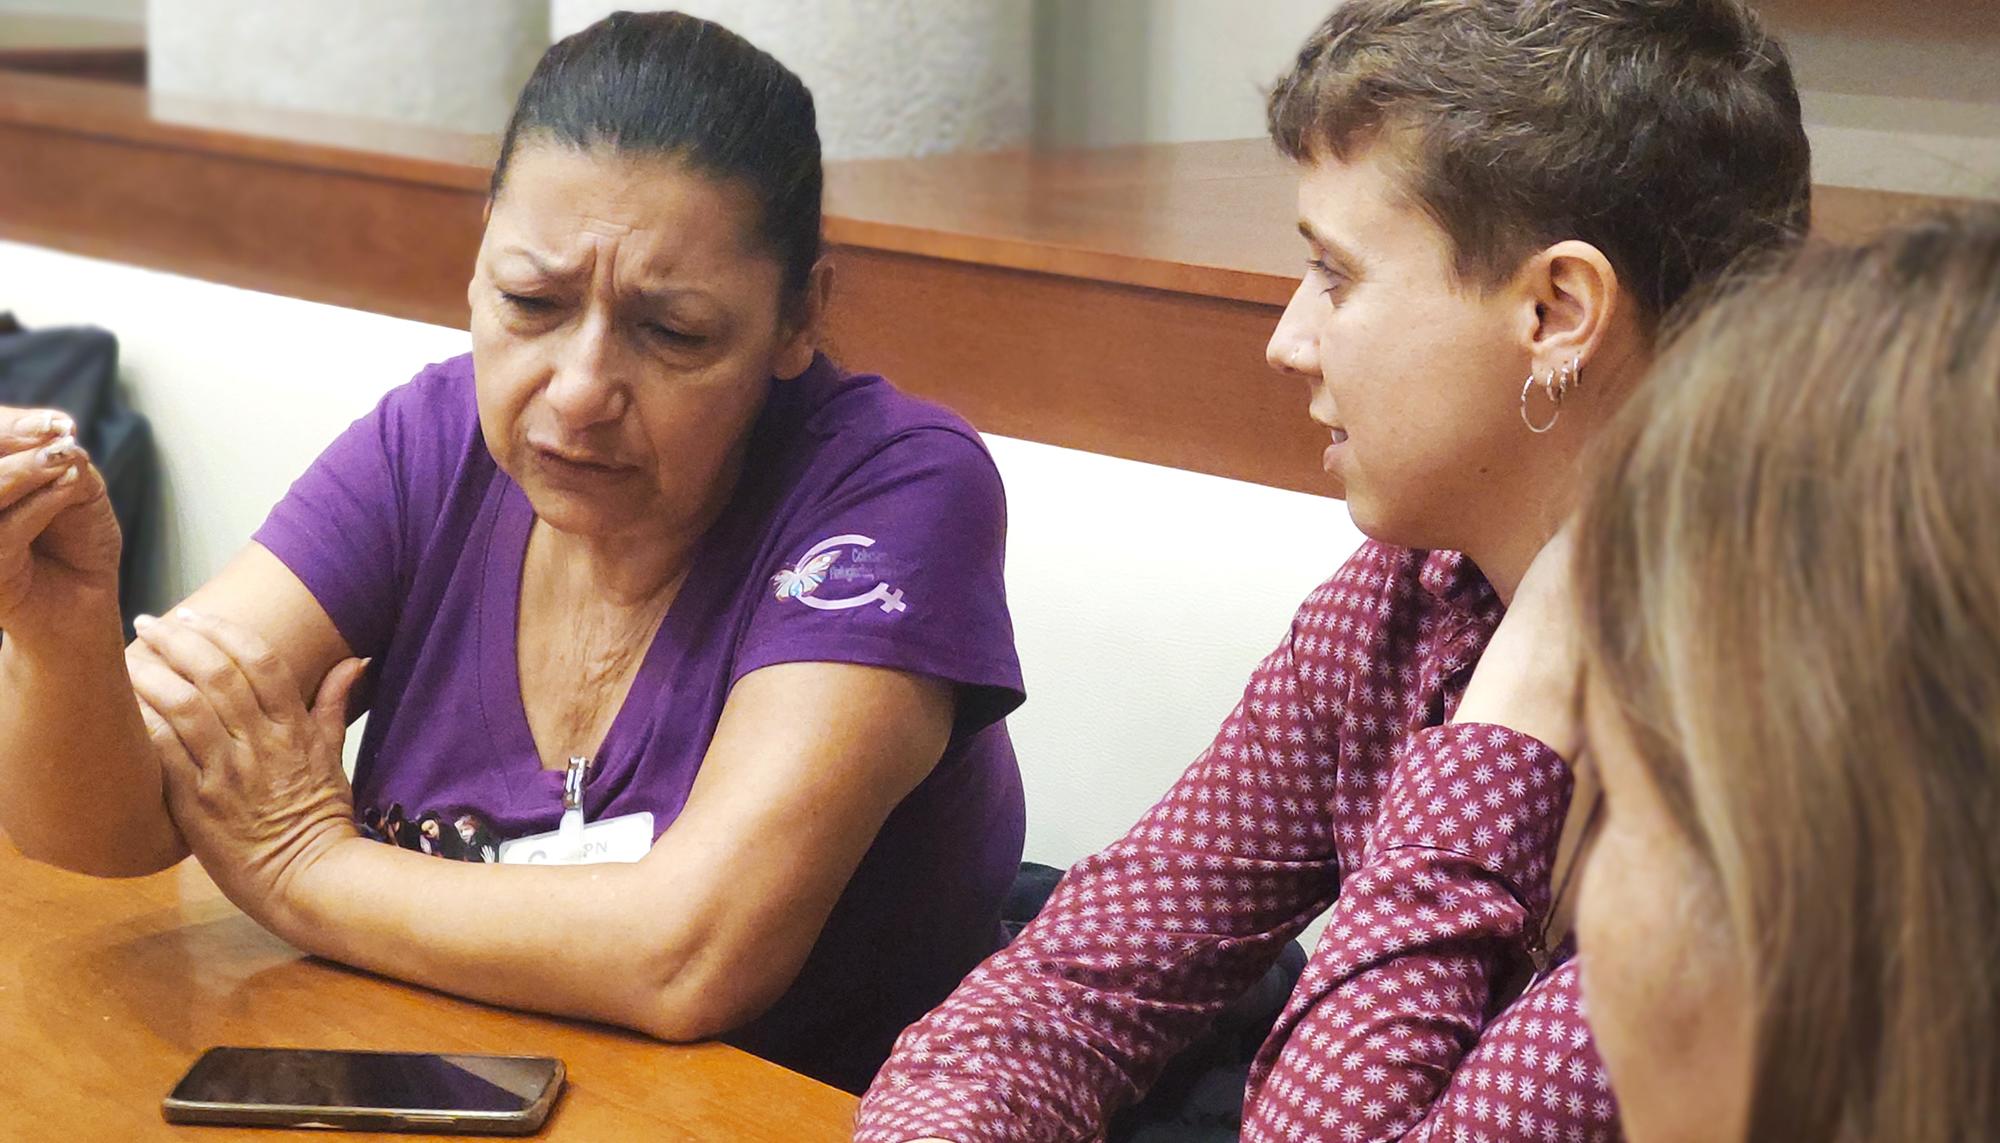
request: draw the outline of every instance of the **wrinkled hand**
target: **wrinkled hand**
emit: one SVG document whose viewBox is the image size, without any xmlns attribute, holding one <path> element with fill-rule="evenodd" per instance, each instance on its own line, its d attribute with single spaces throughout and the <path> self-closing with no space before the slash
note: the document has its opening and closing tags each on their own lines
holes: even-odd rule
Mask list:
<svg viewBox="0 0 2000 1143">
<path fill-rule="evenodd" d="M 226 621 L 181 609 L 169 617 L 142 621 L 127 662 L 149 734 L 161 759 L 169 809 L 188 844 L 224 893 L 249 915 L 282 936 L 286 931 L 288 896 L 300 876 L 334 845 L 359 836 L 353 822 L 351 789 L 340 766 L 348 697 L 366 664 L 349 658 L 329 672 L 309 710 L 293 672 L 258 635 Z"/>
<path fill-rule="evenodd" d="M 31 410 L 0 406 L 0 628 L 26 644 L 61 647 L 66 624 L 74 624 L 93 607 L 115 613 L 122 541 L 103 480 L 75 439 L 76 426 L 64 413 L 43 409 Z"/>
<path fill-rule="evenodd" d="M 1582 742 L 1580 703 L 1582 667 L 1571 585 L 1573 529 L 1566 525 L 1542 548 L 1526 572 L 1499 627 L 1485 649 L 1451 722 L 1497 724 L 1538 740 L 1572 763 Z"/>
</svg>

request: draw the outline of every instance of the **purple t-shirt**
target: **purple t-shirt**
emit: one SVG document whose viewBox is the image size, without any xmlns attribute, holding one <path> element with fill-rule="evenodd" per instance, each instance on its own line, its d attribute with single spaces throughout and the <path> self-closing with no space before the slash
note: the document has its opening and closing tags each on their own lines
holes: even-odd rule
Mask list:
<svg viewBox="0 0 2000 1143">
<path fill-rule="evenodd" d="M 729 1038 L 772 1060 L 859 1091 L 902 1029 L 945 997 L 963 975 L 1001 944 L 998 913 L 1022 855 L 1024 816 L 1019 774 L 1002 718 L 1024 699 L 1003 584 L 1004 497 L 996 469 L 975 432 L 951 413 L 903 394 L 877 376 L 843 374 L 823 357 L 795 381 L 777 381 L 752 434 L 740 487 L 718 522 L 698 543 L 693 564 L 595 758 L 584 800 L 590 820 L 649 810 L 663 832 L 681 811 L 734 682 L 759 667 L 800 660 L 863 663 L 932 675 L 957 684 L 956 728 L 941 762 L 890 816 L 840 899 L 798 979 L 769 1012 Z M 493 463 L 478 424 L 470 356 L 429 367 L 345 431 L 294 485 L 254 537 L 301 578 L 357 655 L 374 658 L 375 697 L 355 772 L 356 811 L 367 821 L 474 821 L 493 843 L 557 827 L 563 774 L 542 768 L 520 696 L 516 635 L 522 565 L 534 512 L 523 491 Z"/>
</svg>

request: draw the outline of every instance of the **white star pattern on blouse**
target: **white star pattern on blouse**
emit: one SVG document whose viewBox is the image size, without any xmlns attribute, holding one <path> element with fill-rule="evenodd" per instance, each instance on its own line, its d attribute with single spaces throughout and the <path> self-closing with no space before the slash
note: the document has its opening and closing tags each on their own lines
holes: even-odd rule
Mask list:
<svg viewBox="0 0 2000 1143">
<path fill-rule="evenodd" d="M 1073 868 L 1022 936 L 976 970 L 945 1003 L 904 1033 L 860 1110 L 856 1143 L 901 1143 L 930 1135 L 965 1142 L 1052 1143 L 1100 1138 L 1109 1115 L 1144 1094 L 1168 1061 L 1274 961 L 1282 946 L 1331 905 L 1329 923 L 1250 1074 L 1242 1135 L 1248 1143 L 1400 1141 L 1609 1143 L 1619 1137 L 1616 1107 L 1585 1025 L 1573 962 L 1537 982 L 1489 1022 L 1496 984 L 1523 964 L 1524 941 L 1548 909 L 1550 867 L 1571 791 L 1567 765 L 1540 743 L 1494 725 L 1443 725 L 1503 609 L 1477 570 L 1459 554 L 1413 552 L 1370 543 L 1304 602 L 1285 641 L 1257 669 L 1214 743 L 1124 838 Z"/>
</svg>

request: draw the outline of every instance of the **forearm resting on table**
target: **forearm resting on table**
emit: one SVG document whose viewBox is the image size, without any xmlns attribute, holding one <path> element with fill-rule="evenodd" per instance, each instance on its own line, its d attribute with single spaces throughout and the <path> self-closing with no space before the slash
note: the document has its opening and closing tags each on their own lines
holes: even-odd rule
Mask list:
<svg viewBox="0 0 2000 1143">
<path fill-rule="evenodd" d="M 159 763 L 145 730 L 124 663 L 122 632 L 115 604 L 81 617 L 59 646 L 31 646 L 12 636 L 0 642 L 0 825 L 16 847 L 33 860 L 100 876 L 135 876 L 156 872 L 180 861 L 187 851 L 166 809 Z"/>
<path fill-rule="evenodd" d="M 306 872 L 274 930 L 304 951 L 382 974 L 488 1003 L 610 1023 L 675 1043 L 709 1038 L 746 1022 L 774 1001 L 795 975 L 804 957 L 739 938 L 748 921 L 738 901 L 726 915 L 723 895 L 663 886 L 637 864 L 612 863 L 563 867 L 450 862 L 354 837 L 337 844 Z"/>
</svg>

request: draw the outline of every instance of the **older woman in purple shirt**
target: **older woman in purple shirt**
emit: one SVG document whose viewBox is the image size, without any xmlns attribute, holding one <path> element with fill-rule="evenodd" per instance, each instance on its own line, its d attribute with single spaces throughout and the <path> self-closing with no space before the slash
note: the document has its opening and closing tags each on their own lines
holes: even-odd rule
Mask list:
<svg viewBox="0 0 2000 1143">
<path fill-rule="evenodd" d="M 618 15 L 552 47 L 522 94 L 494 176 L 486 233 L 470 285 L 473 354 L 427 368 L 342 435 L 296 483 L 245 552 L 125 650 L 115 605 L 118 534 L 99 480 L 60 414 L 0 409 L 0 826 L 32 857 L 101 875 L 142 875 L 195 853 L 232 901 L 283 938 L 312 953 L 489 1002 L 611 1022 L 675 1041 L 719 1036 L 858 1091 L 896 1036 L 999 943 L 998 908 L 1021 852 L 1023 818 L 1018 774 L 1001 718 L 1023 698 L 1002 583 L 1004 497 L 990 458 L 966 424 L 869 376 L 844 375 L 814 349 L 829 282 L 819 259 L 821 172 L 811 97 L 792 73 L 724 29 L 676 14 Z M 339 765 L 346 721 L 371 711 L 351 789 Z"/>
</svg>

